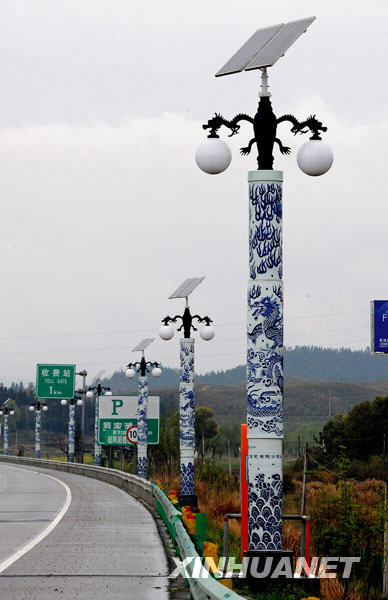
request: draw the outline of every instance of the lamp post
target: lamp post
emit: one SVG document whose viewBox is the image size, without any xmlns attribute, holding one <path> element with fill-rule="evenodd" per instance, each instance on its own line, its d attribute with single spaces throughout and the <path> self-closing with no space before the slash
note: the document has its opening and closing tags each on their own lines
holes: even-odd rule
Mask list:
<svg viewBox="0 0 388 600">
<path fill-rule="evenodd" d="M 80 449 L 80 453 L 81 463 L 85 462 L 84 461 L 84 443 L 85 423 L 85 419 L 86 403 L 85 400 L 82 404 L 81 423 L 81 432 Z M 85 369 L 75 374 L 81 376 L 83 380 L 82 387 L 82 396 L 84 400 L 86 393 L 86 382 L 87 372 Z"/>
<path fill-rule="evenodd" d="M 95 466 L 101 466 L 101 446 L 98 442 L 98 413 L 99 415 L 98 397 L 102 395 L 113 395 L 109 387 L 105 387 L 98 384 L 97 386 L 89 387 L 85 395 L 89 399 L 95 398 L 95 425 L 94 429 L 95 437 Z"/>
<path fill-rule="evenodd" d="M 240 151 L 242 155 L 248 155 L 255 144 L 258 151 L 258 170 L 249 171 L 249 268 L 247 324 L 247 424 L 248 446 L 248 534 L 250 555 L 271 551 L 282 551 L 282 448 L 283 426 L 283 311 L 282 252 L 282 172 L 273 170 L 273 150 L 275 142 L 281 153 L 287 155 L 290 151 L 277 136 L 277 126 L 284 122 L 290 122 L 292 134 L 311 133 L 311 138 L 298 151 L 297 162 L 302 171 L 311 176 L 321 175 L 331 167 L 333 156 L 329 146 L 321 140 L 321 133 L 328 129 L 313 115 L 301 121 L 289 114 L 276 118 L 271 105 L 267 68 L 275 63 L 316 18 L 312 18 L 258 30 L 238 52 L 217 72 L 216 77 L 246 70 L 260 69 L 262 85 L 257 112 L 253 118 L 242 113 L 228 121 L 218 113 L 202 127 L 210 131 L 208 139 L 197 148 L 196 159 L 198 166 L 207 173 L 214 174 L 224 171 L 230 163 L 231 153 L 225 143 L 219 139 L 218 132 L 222 125 L 231 130 L 231 136 L 238 133 L 241 121 L 253 125 L 253 138 Z"/>
<path fill-rule="evenodd" d="M 13 416 L 15 413 L 14 409 L 9 409 L 6 405 L 10 398 L 9 398 L 1 405 L 0 410 L 0 416 L 4 415 L 4 452 L 3 450 L 4 456 L 8 456 L 8 433 L 9 435 L 8 419 L 9 415 Z"/>
<path fill-rule="evenodd" d="M 195 340 L 191 335 L 191 331 L 198 331 L 192 322 L 206 323 L 200 330 L 200 337 L 208 342 L 214 337 L 215 333 L 212 323 L 212 319 L 191 314 L 188 299 L 191 292 L 203 281 L 204 277 L 186 280 L 169 298 L 184 298 L 186 306 L 183 315 L 168 316 L 162 319 L 163 325 L 158 333 L 163 340 L 170 340 L 174 334 L 174 330 L 170 324 L 180 320 L 181 324 L 177 331 L 183 330 L 183 336 L 180 340 L 180 384 L 179 391 L 180 413 L 180 492 L 179 501 L 181 505 L 190 505 L 194 509 L 197 505 L 197 498 L 194 492 L 194 465 L 195 443 L 195 412 L 194 389 L 194 346 Z"/>
<path fill-rule="evenodd" d="M 85 405 L 82 398 L 83 393 L 83 389 L 76 392 L 76 397 L 69 400 L 69 413 L 68 436 L 68 462 L 74 463 L 75 445 L 75 405 L 81 406 Z M 66 407 L 68 400 L 66 399 L 61 399 L 61 405 Z"/>
<path fill-rule="evenodd" d="M 148 405 L 148 378 L 147 374 L 151 370 L 153 377 L 159 377 L 162 372 L 160 368 L 159 363 L 155 362 L 146 361 L 144 353 L 145 349 L 153 342 L 155 338 L 146 338 L 139 343 L 132 351 L 142 351 L 142 357 L 140 362 L 130 363 L 127 365 L 127 369 L 125 373 L 128 378 L 133 378 L 137 372 L 138 376 L 139 391 L 137 413 L 137 426 L 138 430 L 137 443 L 137 468 L 138 476 L 147 479 L 147 459 L 148 437 L 147 417 Z"/>
<path fill-rule="evenodd" d="M 45 412 L 49 409 L 47 405 L 43 400 L 39 400 L 35 403 L 31 403 L 29 407 L 30 412 L 35 411 L 35 458 L 40 459 L 40 444 L 41 440 L 40 436 L 41 428 L 41 410 Z"/>
</svg>

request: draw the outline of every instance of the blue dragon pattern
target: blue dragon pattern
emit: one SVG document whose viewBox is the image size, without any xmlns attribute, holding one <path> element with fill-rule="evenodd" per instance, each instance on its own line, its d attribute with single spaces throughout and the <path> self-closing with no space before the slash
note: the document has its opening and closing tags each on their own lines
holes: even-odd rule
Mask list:
<svg viewBox="0 0 388 600">
<path fill-rule="evenodd" d="M 147 437 L 148 433 L 147 422 L 148 396 L 148 380 L 147 376 L 139 376 L 138 380 L 139 386 L 139 391 L 137 413 L 138 439 L 137 447 L 138 453 L 138 458 L 137 462 L 138 470 L 138 476 L 147 479 Z"/>
<path fill-rule="evenodd" d="M 39 459 L 40 457 L 40 443 L 41 421 L 41 412 L 40 410 L 36 410 L 35 421 L 35 458 Z"/>
<path fill-rule="evenodd" d="M 75 442 L 75 405 L 70 403 L 69 404 L 69 430 L 68 437 L 69 435 L 68 452 L 68 462 L 74 462 Z"/>
<path fill-rule="evenodd" d="M 180 468 L 181 482 L 181 494 L 194 494 L 194 467 L 195 433 L 195 412 L 194 389 L 194 338 L 181 338 L 180 345 L 180 362 L 181 366 L 180 375 L 180 456 L 181 464 Z"/>
<path fill-rule="evenodd" d="M 261 180 L 261 171 L 255 171 L 249 189 L 249 215 L 250 219 L 249 256 L 250 280 L 248 288 L 247 349 L 247 420 L 248 442 L 248 509 L 249 550 L 280 550 L 282 526 L 282 482 L 281 449 L 283 430 L 283 300 L 282 271 L 282 187 L 275 175 L 274 181 Z"/>
</svg>

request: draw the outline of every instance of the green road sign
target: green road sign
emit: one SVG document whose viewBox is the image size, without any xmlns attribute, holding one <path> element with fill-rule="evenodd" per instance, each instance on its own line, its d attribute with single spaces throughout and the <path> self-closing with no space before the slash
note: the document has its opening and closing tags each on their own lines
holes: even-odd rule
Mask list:
<svg viewBox="0 0 388 600">
<path fill-rule="evenodd" d="M 75 373 L 76 365 L 37 364 L 36 387 L 36 394 L 37 398 L 47 399 L 58 398 L 71 399 L 74 397 L 75 381 Z"/>
<path fill-rule="evenodd" d="M 137 426 L 137 420 L 136 416 L 138 401 L 138 396 L 99 396 L 98 400 L 99 410 L 98 443 L 102 445 L 111 445 L 134 446 L 128 441 L 126 434 L 128 429 L 133 426 Z M 147 422 L 148 438 L 148 444 L 159 444 L 160 414 L 160 396 L 148 396 Z"/>
</svg>

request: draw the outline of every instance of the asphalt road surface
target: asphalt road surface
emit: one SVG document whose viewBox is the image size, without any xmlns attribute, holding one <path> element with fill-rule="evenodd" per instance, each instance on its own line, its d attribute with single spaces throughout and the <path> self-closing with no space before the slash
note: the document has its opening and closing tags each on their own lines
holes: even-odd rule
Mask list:
<svg viewBox="0 0 388 600">
<path fill-rule="evenodd" d="M 152 516 L 142 505 L 127 494 L 111 485 L 81 476 L 35 468 L 0 465 L 0 600 L 7 600 L 110 600 L 167 600 L 169 571 L 163 546 Z"/>
</svg>

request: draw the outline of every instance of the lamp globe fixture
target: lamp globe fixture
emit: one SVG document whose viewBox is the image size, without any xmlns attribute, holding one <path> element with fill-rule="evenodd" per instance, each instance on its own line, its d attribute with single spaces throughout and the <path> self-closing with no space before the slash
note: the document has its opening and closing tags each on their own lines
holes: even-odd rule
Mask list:
<svg viewBox="0 0 388 600">
<path fill-rule="evenodd" d="M 94 393 L 93 390 L 89 389 L 86 393 L 86 398 L 91 399 L 95 398 L 94 397 Z"/>
<path fill-rule="evenodd" d="M 172 339 L 174 335 L 174 330 L 171 326 L 167 325 L 163 325 L 160 329 L 159 331 L 159 335 L 162 339 L 166 341 Z"/>
<path fill-rule="evenodd" d="M 126 377 L 131 379 L 136 376 L 136 371 L 132 368 L 128 368 L 125 372 Z"/>
<path fill-rule="evenodd" d="M 46 412 L 48 410 L 48 406 L 47 405 L 43 405 L 42 409 Z"/>
<path fill-rule="evenodd" d="M 162 370 L 158 367 L 154 367 L 152 370 L 152 375 L 155 377 L 160 377 L 162 373 Z"/>
<path fill-rule="evenodd" d="M 33 405 L 32 403 L 29 407 L 29 411 L 31 412 L 34 411 L 35 407 L 34 403 Z"/>
<path fill-rule="evenodd" d="M 66 406 L 67 404 L 67 400 L 65 399 L 61 399 L 61 401 L 60 401 L 62 406 Z"/>
<path fill-rule="evenodd" d="M 208 174 L 219 174 L 226 170 L 230 164 L 232 157 L 230 148 L 226 142 L 218 138 L 208 138 L 199 145 L 196 150 L 195 159 L 198 166 L 201 170 Z"/>
<path fill-rule="evenodd" d="M 321 140 L 314 140 L 312 139 L 305 142 L 300 148 L 297 154 L 297 162 L 300 169 L 306 174 L 312 176 L 319 176 L 325 174 L 331 167 L 333 163 L 333 154 L 329 145 L 325 142 Z"/>
<path fill-rule="evenodd" d="M 214 338 L 215 334 L 215 330 L 213 326 L 211 325 L 204 325 L 200 330 L 200 336 L 203 340 L 208 341 L 209 341 Z"/>
<path fill-rule="evenodd" d="M 77 399 L 77 404 L 78 406 L 82 406 L 83 402 L 82 398 L 78 398 L 80 399 Z"/>
<path fill-rule="evenodd" d="M 104 395 L 108 396 L 112 396 L 112 393 L 110 389 L 108 389 L 106 390 Z"/>
<path fill-rule="evenodd" d="M 0 411 L 0 416 L 4 415 L 3 414 L 3 412 L 1 409 Z"/>
</svg>

